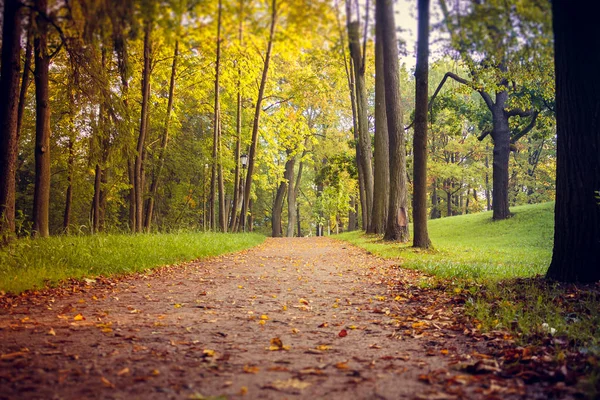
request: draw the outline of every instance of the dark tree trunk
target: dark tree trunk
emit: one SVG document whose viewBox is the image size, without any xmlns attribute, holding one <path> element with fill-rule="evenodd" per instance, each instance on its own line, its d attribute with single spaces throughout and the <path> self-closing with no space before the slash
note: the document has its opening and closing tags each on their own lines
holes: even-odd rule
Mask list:
<svg viewBox="0 0 600 400">
<path fill-rule="evenodd" d="M 296 206 L 296 213 L 297 231 L 297 235 L 298 237 L 302 237 L 301 223 L 300 214 L 300 208 L 298 204 Z"/>
<path fill-rule="evenodd" d="M 244 199 L 242 209 L 242 220 L 245 226 L 246 220 L 245 216 L 248 215 L 249 206 L 255 159 L 256 149 L 258 142 L 258 129 L 259 127 L 262 103 L 267 80 L 270 61 L 273 42 L 277 17 L 277 0 L 272 0 L 271 21 L 269 37 L 266 54 L 264 58 L 264 62 L 263 69 L 255 110 L 253 122 L 252 136 L 248 160 L 248 166 L 245 186 L 244 189 Z"/>
<path fill-rule="evenodd" d="M 20 39 L 22 20 L 19 0 L 6 0 L 4 4 L 3 27 L 0 81 L 0 239 L 7 242 L 15 231 L 15 179 L 18 141 L 17 142 L 18 121 L 20 66 Z"/>
<path fill-rule="evenodd" d="M 37 15 L 36 20 L 37 30 L 34 43 L 35 53 L 36 116 L 35 166 L 33 217 L 33 236 L 49 237 L 49 212 L 50 190 L 50 118 L 49 95 L 49 64 L 50 60 L 47 47 L 48 23 L 44 17 Z M 47 0 L 36 0 L 36 9 L 42 12 L 47 13 Z"/>
<path fill-rule="evenodd" d="M 489 159 L 488 155 L 486 155 L 485 160 L 486 173 L 485 174 L 485 189 L 486 205 L 486 209 L 487 211 L 491 211 L 491 195 L 488 169 L 489 171 Z M 488 149 L 486 145 L 486 147 L 486 153 Z"/>
<path fill-rule="evenodd" d="M 506 113 L 503 108 L 504 102 L 497 103 L 492 111 L 493 119 L 493 129 L 492 136 L 494 140 L 493 157 L 493 187 L 492 196 L 493 200 L 492 207 L 494 220 L 502 220 L 510 217 L 508 194 L 509 161 L 510 151 L 510 130 Z"/>
<path fill-rule="evenodd" d="M 289 186 L 293 186 L 290 184 L 289 177 L 293 182 L 293 177 L 295 161 L 294 157 L 290 156 L 290 152 L 288 152 L 288 159 L 285 164 L 284 179 L 280 184 L 278 188 L 274 202 L 272 214 L 272 237 L 281 237 L 283 233 L 282 230 L 282 220 L 283 204 L 286 192 Z"/>
<path fill-rule="evenodd" d="M 144 47 L 144 63 L 141 88 L 142 100 L 139 133 L 137 143 L 137 153 L 135 159 L 134 177 L 135 197 L 135 232 L 142 232 L 143 226 L 143 193 L 144 189 L 143 182 L 143 155 L 147 132 L 148 114 L 150 90 L 151 58 L 151 42 L 152 22 L 149 20 L 145 22 Z"/>
<path fill-rule="evenodd" d="M 418 37 L 417 58 L 415 74 L 416 86 L 414 135 L 413 145 L 414 149 L 413 184 L 413 225 L 414 229 L 413 236 L 413 247 L 429 248 L 431 244 L 428 234 L 427 225 L 427 124 L 428 102 L 428 73 L 429 65 L 428 61 L 429 49 L 429 0 L 418 0 Z"/>
<path fill-rule="evenodd" d="M 407 199 L 407 179 L 404 129 L 402 119 L 399 84 L 399 65 L 393 6 L 393 0 L 377 0 L 377 23 L 381 24 L 384 52 L 384 73 L 386 85 L 385 95 L 390 151 L 390 206 L 384 239 L 403 242 L 409 241 Z"/>
<path fill-rule="evenodd" d="M 136 196 L 135 173 L 135 165 L 129 157 L 127 160 L 128 171 L 128 175 L 130 187 L 128 195 L 129 205 L 129 222 L 131 232 L 136 232 L 136 214 L 137 216 L 136 207 Z"/>
<path fill-rule="evenodd" d="M 432 203 L 430 215 L 430 219 L 436 219 L 441 217 L 441 213 L 439 207 L 439 199 L 437 191 L 437 180 L 434 180 L 432 186 Z"/>
<path fill-rule="evenodd" d="M 154 208 L 155 198 L 157 194 L 158 184 L 164 165 L 169 137 L 169 132 L 170 118 L 173 106 L 175 80 L 177 65 L 179 42 L 175 41 L 175 46 L 171 71 L 167 107 L 160 150 L 159 155 L 158 165 L 152 176 L 147 205 L 145 219 L 145 228 L 146 232 L 150 232 Z"/>
<path fill-rule="evenodd" d="M 94 192 L 92 207 L 92 232 L 97 234 L 100 230 L 99 228 L 100 214 L 100 205 L 101 179 L 102 171 L 101 167 L 98 162 L 95 167 Z"/>
<path fill-rule="evenodd" d="M 236 60 L 238 78 L 237 81 L 237 101 L 236 124 L 236 139 L 235 158 L 236 162 L 234 182 L 234 194 L 229 225 L 230 231 L 234 232 L 238 231 L 238 208 L 240 200 L 240 165 L 241 149 L 242 113 L 242 94 L 241 83 L 242 71 L 238 60 Z M 243 26 L 244 4 L 244 0 L 240 0 L 238 36 L 238 41 L 241 49 L 243 45 Z"/>
<path fill-rule="evenodd" d="M 73 189 L 74 159 L 75 161 L 74 146 L 74 141 L 73 137 L 69 137 L 68 148 L 67 173 L 67 189 L 65 199 L 65 207 L 63 217 L 63 228 L 64 232 L 68 234 L 70 229 L 72 209 Z"/>
<path fill-rule="evenodd" d="M 355 86 L 357 119 L 358 123 L 358 138 L 357 145 L 359 149 L 357 162 L 360 166 L 358 174 L 362 173 L 363 187 L 361 194 L 364 198 L 361 202 L 364 206 L 363 228 L 367 230 L 370 222 L 373 205 L 373 181 L 371 139 L 368 121 L 368 106 L 363 55 L 361 52 L 360 42 L 359 21 L 349 22 L 347 27 L 348 31 L 349 44 L 354 74 L 354 82 Z"/>
<path fill-rule="evenodd" d="M 288 217 L 286 233 L 286 237 L 294 237 L 295 218 L 296 202 L 296 197 L 301 177 L 302 169 L 302 162 L 300 162 L 299 169 L 298 178 L 294 183 L 294 169 L 296 158 L 295 156 L 289 161 L 292 161 L 291 166 L 288 171 L 286 168 L 286 175 L 285 177 L 288 181 L 287 193 L 288 213 Z"/>
<path fill-rule="evenodd" d="M 17 128 L 17 145 L 18 143 L 21 131 L 23 116 L 25 108 L 31 73 L 30 74 L 33 51 L 33 23 L 34 13 L 30 11 L 30 19 L 27 34 L 27 41 L 25 53 L 21 84 L 19 98 Z"/>
<path fill-rule="evenodd" d="M 389 160 L 389 139 L 385 106 L 385 87 L 383 63 L 383 44 L 381 34 L 381 25 L 376 24 L 376 42 L 375 65 L 376 69 L 375 86 L 375 150 L 374 173 L 373 213 L 368 233 L 384 234 L 387 220 L 387 214 L 389 207 L 389 199 L 390 195 L 389 188 L 390 177 Z"/>
<path fill-rule="evenodd" d="M 557 178 L 555 212 L 555 234 L 552 260 L 547 274 L 548 278 L 568 282 L 595 282 L 600 280 L 600 172 L 600 77 L 598 73 L 600 66 L 600 37 L 596 31 L 596 15 L 580 2 L 576 5 L 566 0 L 553 0 L 553 24 L 555 36 L 556 104 L 557 132 Z"/>
</svg>

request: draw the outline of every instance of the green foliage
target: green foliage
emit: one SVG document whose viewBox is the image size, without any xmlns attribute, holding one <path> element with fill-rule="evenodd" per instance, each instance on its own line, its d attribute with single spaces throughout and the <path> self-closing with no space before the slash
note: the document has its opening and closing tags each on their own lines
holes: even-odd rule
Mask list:
<svg viewBox="0 0 600 400">
<path fill-rule="evenodd" d="M 264 237 L 258 234 L 235 234 L 179 232 L 171 234 L 126 235 L 122 234 L 108 235 L 102 234 L 90 236 L 60 236 L 43 239 L 20 239 L 0 250 L 0 290 L 17 294 L 27 289 L 42 288 L 46 285 L 54 285 L 65 279 L 101 276 L 108 276 L 139 272 L 161 266 L 193 260 L 241 250 L 257 245 L 263 241 Z"/>
<path fill-rule="evenodd" d="M 398 259 L 403 267 L 417 269 L 443 278 L 481 280 L 520 277 L 528 277 L 544 273 L 549 263 L 551 256 L 553 232 L 553 203 L 514 207 L 514 217 L 503 221 L 492 221 L 489 212 L 432 220 L 428 224 L 429 234 L 435 249 L 424 251 L 412 248 L 407 244 L 391 244 L 383 241 L 377 236 L 365 236 L 358 232 L 345 233 L 336 237 L 349 241 L 383 257 Z"/>
</svg>

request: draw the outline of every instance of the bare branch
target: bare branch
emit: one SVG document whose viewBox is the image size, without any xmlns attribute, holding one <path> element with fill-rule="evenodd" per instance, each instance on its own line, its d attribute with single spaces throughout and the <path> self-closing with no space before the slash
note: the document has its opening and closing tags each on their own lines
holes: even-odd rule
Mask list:
<svg viewBox="0 0 600 400">
<path fill-rule="evenodd" d="M 485 131 L 479 136 L 476 138 L 480 141 L 483 141 L 485 138 L 486 137 L 491 134 L 491 131 L 487 130 L 489 131 Z"/>
</svg>

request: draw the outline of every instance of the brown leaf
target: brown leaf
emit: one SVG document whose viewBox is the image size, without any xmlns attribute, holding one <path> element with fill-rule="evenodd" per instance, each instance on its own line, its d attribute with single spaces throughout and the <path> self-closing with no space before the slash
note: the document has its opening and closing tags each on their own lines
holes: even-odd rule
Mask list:
<svg viewBox="0 0 600 400">
<path fill-rule="evenodd" d="M 342 329 L 338 334 L 339 337 L 346 337 L 348 334 L 346 330 L 344 329 Z"/>
</svg>

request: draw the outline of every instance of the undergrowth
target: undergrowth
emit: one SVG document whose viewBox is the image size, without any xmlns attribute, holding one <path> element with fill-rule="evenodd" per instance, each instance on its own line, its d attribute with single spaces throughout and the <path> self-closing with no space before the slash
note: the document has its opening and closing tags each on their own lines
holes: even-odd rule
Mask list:
<svg viewBox="0 0 600 400">
<path fill-rule="evenodd" d="M 103 234 L 84 236 L 59 236 L 47 238 L 33 239 L 26 238 L 17 240 L 4 248 L 0 249 L 0 291 L 8 292 L 17 294 L 29 289 L 42 288 L 47 285 L 53 286 L 64 279 L 127 274 L 166 265 L 237 251 L 257 245 L 264 240 L 264 236 L 257 234 L 192 233 L 181 233 L 173 234 L 159 233 L 138 235 L 118 234 Z"/>
</svg>

